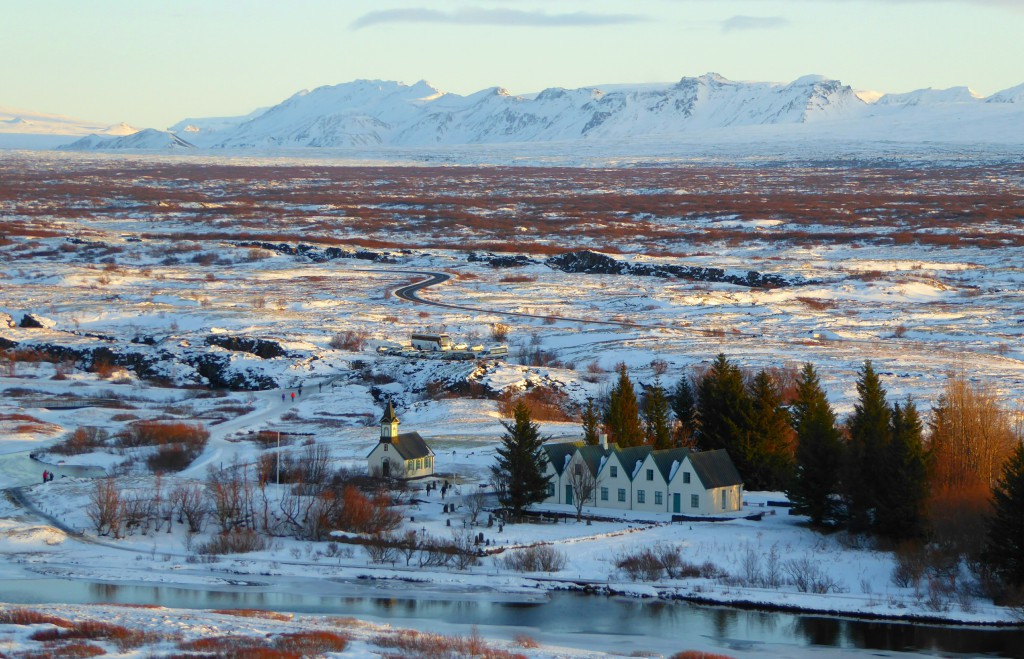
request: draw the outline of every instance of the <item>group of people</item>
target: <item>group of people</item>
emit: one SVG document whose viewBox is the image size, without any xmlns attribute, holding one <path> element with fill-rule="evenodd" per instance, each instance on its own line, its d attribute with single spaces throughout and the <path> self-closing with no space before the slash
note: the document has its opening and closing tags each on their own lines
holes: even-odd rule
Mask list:
<svg viewBox="0 0 1024 659">
<path fill-rule="evenodd" d="M 43 475 L 43 483 L 45 483 L 54 479 L 55 475 L 54 473 L 47 470 L 44 470 Z"/>
</svg>

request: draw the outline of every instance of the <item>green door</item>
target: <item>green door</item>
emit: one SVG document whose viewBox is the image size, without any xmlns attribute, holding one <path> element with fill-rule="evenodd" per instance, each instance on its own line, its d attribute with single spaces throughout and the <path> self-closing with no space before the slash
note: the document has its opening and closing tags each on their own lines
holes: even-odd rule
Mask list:
<svg viewBox="0 0 1024 659">
<path fill-rule="evenodd" d="M 681 493 L 673 493 L 673 513 L 681 513 Z"/>
<path fill-rule="evenodd" d="M 573 503 L 573 494 L 571 485 L 565 485 L 565 500 L 567 504 L 572 505 Z"/>
</svg>

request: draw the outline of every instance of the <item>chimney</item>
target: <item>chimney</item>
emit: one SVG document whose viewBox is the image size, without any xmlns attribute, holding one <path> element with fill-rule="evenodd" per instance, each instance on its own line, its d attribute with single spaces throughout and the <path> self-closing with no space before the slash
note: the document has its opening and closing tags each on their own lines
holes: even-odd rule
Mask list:
<svg viewBox="0 0 1024 659">
<path fill-rule="evenodd" d="M 608 447 L 607 434 L 601 433 L 599 436 L 599 443 L 602 448 L 606 450 Z"/>
</svg>

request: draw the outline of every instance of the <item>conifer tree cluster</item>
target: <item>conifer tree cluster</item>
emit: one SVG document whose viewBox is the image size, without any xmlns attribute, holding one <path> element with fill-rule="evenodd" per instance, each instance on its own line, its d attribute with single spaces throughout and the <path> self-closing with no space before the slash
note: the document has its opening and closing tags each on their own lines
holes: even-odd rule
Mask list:
<svg viewBox="0 0 1024 659">
<path fill-rule="evenodd" d="M 812 363 L 805 364 L 798 376 L 768 369 L 749 373 L 720 353 L 706 369 L 694 375 L 684 374 L 670 387 L 663 386 L 664 361 L 639 396 L 625 364 L 618 364 L 616 382 L 602 400 L 589 399 L 580 414 L 586 443 L 597 444 L 601 431 L 622 448 L 646 444 L 658 449 L 684 447 L 699 450 L 726 449 L 743 478 L 747 491 L 786 491 L 796 511 L 809 517 L 813 526 L 842 527 L 856 533 L 870 533 L 895 542 L 926 538 L 930 531 L 926 511 L 933 486 L 947 488 L 995 482 L 994 470 L 1006 463 L 1010 451 L 1020 443 L 987 389 L 972 389 L 963 377 L 953 377 L 934 410 L 927 445 L 924 425 L 913 399 L 891 402 L 871 361 L 865 361 L 858 373 L 853 413 L 844 422 L 837 419 Z M 999 481 L 1012 500 L 1014 489 Z M 1024 511 L 1024 492 L 1020 493 L 1018 509 Z M 941 468 L 935 468 L 936 456 L 943 462 Z"/>
<path fill-rule="evenodd" d="M 794 422 L 797 433 L 796 473 L 789 494 L 796 509 L 808 515 L 814 525 L 844 525 L 854 533 L 870 532 L 894 541 L 921 537 L 925 531 L 925 506 L 928 495 L 928 460 L 923 441 L 922 424 L 912 399 L 890 405 L 886 399 L 886 393 L 870 361 L 866 361 L 859 373 L 856 387 L 858 396 L 846 425 L 847 441 L 843 441 L 833 413 L 821 388 L 813 365 L 805 364 L 793 409 Z"/>
</svg>

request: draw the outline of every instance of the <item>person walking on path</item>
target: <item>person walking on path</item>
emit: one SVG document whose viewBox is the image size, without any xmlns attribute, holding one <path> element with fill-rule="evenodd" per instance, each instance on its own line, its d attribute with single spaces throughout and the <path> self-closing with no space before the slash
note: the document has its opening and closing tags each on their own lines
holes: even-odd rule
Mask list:
<svg viewBox="0 0 1024 659">
<path fill-rule="evenodd" d="M 293 402 L 294 402 L 296 394 L 294 393 L 296 392 L 292 392 L 291 394 L 291 398 Z"/>
<path fill-rule="evenodd" d="M 282 402 L 285 402 L 286 398 L 286 396 L 284 392 L 282 392 L 281 397 Z"/>
<path fill-rule="evenodd" d="M 43 479 L 43 483 L 46 483 L 48 480 L 48 471 L 44 470 L 42 477 Z"/>
</svg>

